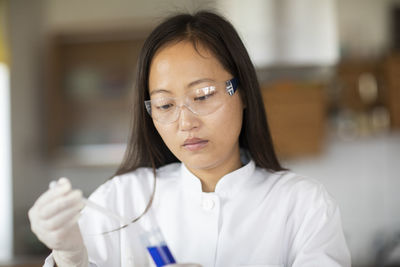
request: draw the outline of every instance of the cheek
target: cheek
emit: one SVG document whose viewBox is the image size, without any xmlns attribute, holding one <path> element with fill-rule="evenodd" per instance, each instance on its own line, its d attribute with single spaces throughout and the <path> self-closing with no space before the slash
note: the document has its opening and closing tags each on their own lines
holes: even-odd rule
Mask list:
<svg viewBox="0 0 400 267">
<path fill-rule="evenodd" d="M 176 133 L 174 133 L 174 130 L 172 125 L 161 125 L 156 122 L 155 121 L 154 125 L 164 142 L 170 150 L 173 150 L 173 145 L 176 141 Z"/>
<path fill-rule="evenodd" d="M 243 110 L 241 105 L 236 103 L 232 105 L 228 105 L 220 109 L 212 121 L 212 125 L 209 124 L 217 138 L 219 142 L 224 143 L 235 143 L 238 139 L 241 130 L 243 117 Z"/>
</svg>

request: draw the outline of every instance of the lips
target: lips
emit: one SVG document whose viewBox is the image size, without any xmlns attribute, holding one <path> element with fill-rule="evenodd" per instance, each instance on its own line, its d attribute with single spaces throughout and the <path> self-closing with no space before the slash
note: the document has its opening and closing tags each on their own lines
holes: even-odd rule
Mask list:
<svg viewBox="0 0 400 267">
<path fill-rule="evenodd" d="M 206 146 L 208 142 L 208 140 L 206 140 L 198 138 L 189 138 L 191 139 L 186 139 L 183 145 L 184 148 L 190 151 L 196 151 L 200 150 Z"/>
</svg>

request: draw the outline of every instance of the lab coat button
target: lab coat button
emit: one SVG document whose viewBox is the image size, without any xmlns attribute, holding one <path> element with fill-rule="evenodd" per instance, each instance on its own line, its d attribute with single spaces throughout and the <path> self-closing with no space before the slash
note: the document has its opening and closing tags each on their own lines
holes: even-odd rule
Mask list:
<svg viewBox="0 0 400 267">
<path fill-rule="evenodd" d="M 211 199 L 204 199 L 202 203 L 202 205 L 203 209 L 208 210 L 212 210 L 215 204 L 213 200 Z"/>
</svg>

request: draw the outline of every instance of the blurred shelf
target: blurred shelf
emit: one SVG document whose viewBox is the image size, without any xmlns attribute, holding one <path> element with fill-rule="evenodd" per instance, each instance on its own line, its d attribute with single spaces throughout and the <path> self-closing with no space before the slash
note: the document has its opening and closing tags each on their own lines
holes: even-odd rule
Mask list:
<svg viewBox="0 0 400 267">
<path fill-rule="evenodd" d="M 48 38 L 47 47 L 46 74 L 43 111 L 46 115 L 43 135 L 49 157 L 62 164 L 93 166 L 106 165 L 119 165 L 121 157 L 121 148 L 114 143 L 125 143 L 130 123 L 135 64 L 144 41 L 144 32 L 137 29 L 126 30 L 120 32 L 110 31 L 99 32 L 89 30 L 85 32 L 66 32 L 54 33 Z"/>
<path fill-rule="evenodd" d="M 9 261 L 0 261 L 0 267 L 39 267 L 43 266 L 46 256 L 28 256 L 26 257 L 21 257 L 15 258 Z"/>
<path fill-rule="evenodd" d="M 118 166 L 121 162 L 126 148 L 126 144 L 97 144 L 95 145 L 69 146 L 60 147 L 56 154 L 55 165 L 59 167 L 79 166 L 80 167 L 97 167 Z"/>
</svg>

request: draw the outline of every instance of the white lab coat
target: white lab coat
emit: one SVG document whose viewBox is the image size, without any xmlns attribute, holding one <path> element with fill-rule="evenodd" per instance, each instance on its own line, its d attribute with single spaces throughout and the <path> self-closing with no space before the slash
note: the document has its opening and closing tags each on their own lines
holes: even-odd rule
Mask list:
<svg viewBox="0 0 400 267">
<path fill-rule="evenodd" d="M 286 171 L 272 173 L 255 166 L 254 161 L 250 160 L 246 165 L 224 176 L 216 185 L 215 192 L 209 193 L 202 192 L 200 180 L 196 177 L 181 163 L 173 163 L 157 170 L 157 187 L 152 209 L 169 247 L 177 262 L 186 263 L 198 263 L 205 267 L 232 267 L 236 266 L 271 267 L 291 266 L 296 267 L 344 267 L 351 266 L 349 253 L 343 233 L 339 209 L 335 202 L 320 183 Z M 98 234 L 113 229 L 119 223 L 89 208 L 85 208 L 80 219 L 80 225 L 88 252 L 91 266 L 105 267 L 118 266 L 154 266 L 138 236 L 141 226 L 137 223 L 117 232 L 102 235 Z M 140 168 L 133 172 L 115 177 L 101 186 L 89 198 L 99 204 L 124 216 L 134 218 L 144 210 L 152 190 L 153 180 L 153 173 L 151 168 Z M 54 262 L 50 254 L 44 266 L 53 266 Z"/>
</svg>

